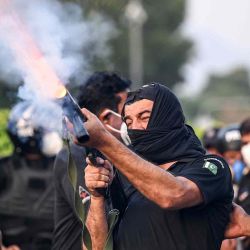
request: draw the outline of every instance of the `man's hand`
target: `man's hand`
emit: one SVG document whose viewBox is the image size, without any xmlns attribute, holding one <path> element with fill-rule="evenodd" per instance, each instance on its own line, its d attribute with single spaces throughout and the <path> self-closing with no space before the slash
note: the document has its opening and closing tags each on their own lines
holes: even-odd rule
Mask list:
<svg viewBox="0 0 250 250">
<path fill-rule="evenodd" d="M 89 141 L 84 144 L 84 146 L 88 146 L 93 148 L 97 148 L 103 144 L 104 142 L 105 144 L 105 136 L 110 133 L 105 129 L 105 127 L 104 126 L 97 117 L 97 116 L 92 113 L 86 109 L 84 108 L 82 109 L 81 109 L 83 114 L 87 119 L 87 120 L 84 124 L 85 127 L 88 132 L 90 137 Z M 81 145 L 76 139 L 75 142 L 75 143 Z"/>
<path fill-rule="evenodd" d="M 235 238 L 243 236 L 250 236 L 250 216 L 245 212 L 243 208 L 238 205 L 234 203 L 233 204 L 234 207 L 230 217 L 230 222 L 228 226 L 227 227 L 225 234 L 225 238 L 231 239 L 229 238 Z"/>
<path fill-rule="evenodd" d="M 220 250 L 236 250 L 237 244 L 237 240 L 235 239 L 227 239 L 223 241 L 221 246 Z"/>
<path fill-rule="evenodd" d="M 98 192 L 97 188 L 105 188 L 112 182 L 113 178 L 113 168 L 111 164 L 106 160 L 101 159 L 103 158 L 97 157 L 96 161 L 98 166 L 94 166 L 90 161 L 88 157 L 86 160 L 88 165 L 85 169 L 85 183 L 88 189 L 91 194 L 91 199 L 90 206 L 87 218 L 86 225 L 90 233 L 92 241 L 92 250 L 100 250 L 104 249 L 105 244 L 107 237 L 108 231 L 108 227 L 106 215 L 105 210 L 105 200 L 103 196 Z"/>
<path fill-rule="evenodd" d="M 107 188 L 110 183 L 111 185 L 111 183 L 113 179 L 113 168 L 109 161 L 103 159 L 99 157 L 96 158 L 98 166 L 94 166 L 87 157 L 86 161 L 88 165 L 85 169 L 85 182 L 88 189 L 92 196 L 97 197 L 101 197 L 101 196 L 96 189 L 99 188 Z"/>
</svg>

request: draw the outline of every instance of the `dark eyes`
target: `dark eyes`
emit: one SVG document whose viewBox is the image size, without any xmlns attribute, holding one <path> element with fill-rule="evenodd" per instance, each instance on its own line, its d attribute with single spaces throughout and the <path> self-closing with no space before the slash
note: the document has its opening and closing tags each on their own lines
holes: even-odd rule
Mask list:
<svg viewBox="0 0 250 250">
<path fill-rule="evenodd" d="M 137 123 L 140 122 L 138 123 L 142 122 L 145 123 L 143 122 L 148 122 L 150 117 L 150 115 L 146 115 L 146 114 L 141 116 L 137 118 L 134 119 L 137 119 Z M 125 122 L 128 128 L 130 128 L 133 122 L 134 121 L 130 119 L 126 119 Z"/>
<path fill-rule="evenodd" d="M 144 116 L 140 118 L 142 119 L 140 120 L 147 121 L 149 118 L 149 116 Z"/>
</svg>

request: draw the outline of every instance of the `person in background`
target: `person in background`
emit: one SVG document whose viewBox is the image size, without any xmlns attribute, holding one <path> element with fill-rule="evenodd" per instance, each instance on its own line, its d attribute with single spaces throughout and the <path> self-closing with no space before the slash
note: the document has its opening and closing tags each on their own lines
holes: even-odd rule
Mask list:
<svg viewBox="0 0 250 250">
<path fill-rule="evenodd" d="M 53 174 L 53 166 L 56 153 L 62 148 L 62 141 L 57 133 L 46 130 L 34 124 L 32 120 L 32 114 L 35 112 L 30 102 L 23 102 L 16 105 L 12 110 L 10 114 L 7 129 L 14 146 L 14 151 L 11 156 L 0 159 L 0 229 L 2 232 L 3 245 L 7 246 L 2 249 L 43 250 L 51 249 L 53 226 L 53 216 L 54 188 L 52 180 Z"/>
<path fill-rule="evenodd" d="M 228 163 L 230 167 L 233 177 L 234 196 L 234 200 L 236 199 L 238 190 L 238 184 L 242 176 L 242 173 L 244 168 L 244 164 L 242 160 L 241 153 L 241 136 L 239 128 L 239 125 L 235 124 L 231 124 L 221 128 L 217 133 L 217 148 L 219 153 Z M 237 246 L 237 240 L 235 239 L 231 239 L 227 240 L 224 240 L 222 244 L 221 250 L 236 250 Z"/>
<path fill-rule="evenodd" d="M 239 188 L 237 197 L 236 201 L 249 215 L 250 213 L 250 118 L 247 118 L 241 123 L 240 128 L 241 138 L 242 144 L 241 151 L 242 157 L 246 167 L 244 169 L 242 178 L 240 182 L 239 183 Z M 243 250 L 250 250 L 250 237 L 247 237 L 242 240 L 242 246 Z"/>
<path fill-rule="evenodd" d="M 79 106 L 87 108 L 97 115 L 108 131 L 112 133 L 116 138 L 128 144 L 126 129 L 120 115 L 122 108 L 127 96 L 127 92 L 131 84 L 131 82 L 121 77 L 117 74 L 112 72 L 96 72 L 88 78 L 86 82 L 79 88 L 78 99 Z M 53 249 L 58 250 L 77 250 L 82 249 L 82 224 L 78 217 L 74 201 L 75 193 L 69 179 L 68 172 L 68 157 L 69 157 L 67 149 L 65 148 L 57 155 L 54 170 L 54 179 L 56 190 L 55 215 L 55 225 L 53 245 Z M 84 172 L 86 153 L 85 148 L 70 143 L 71 152 L 77 168 L 77 184 L 79 195 L 84 202 L 88 197 L 88 193 L 84 181 Z"/>
<path fill-rule="evenodd" d="M 239 186 L 238 194 L 235 202 L 241 206 L 246 212 L 246 213 L 250 214 L 250 118 L 246 118 L 241 124 L 239 128 L 241 135 L 241 157 L 239 157 L 239 153 L 240 143 L 238 139 L 239 135 L 237 131 L 235 138 L 236 140 L 236 146 L 235 144 L 237 159 L 242 159 L 245 165 L 242 178 L 239 182 L 238 186 Z M 221 129 L 214 127 L 206 130 L 202 138 L 203 144 L 208 153 L 214 154 L 221 155 L 218 150 L 218 133 Z M 237 243 L 235 239 L 228 239 L 223 241 L 221 249 L 226 250 L 236 249 Z M 245 237 L 242 241 L 241 245 L 243 250 L 250 250 L 250 237 Z M 242 225 L 247 220 L 247 216 L 244 221 L 241 221 Z M 234 162 L 234 158 L 230 157 L 230 161 Z M 223 138 L 223 143 L 225 143 L 224 135 L 220 140 Z M 236 210 L 240 209 L 238 206 Z M 222 130 L 225 132 L 225 129 Z M 237 126 L 236 127 L 238 131 Z M 233 149 L 233 147 L 230 148 Z"/>
<path fill-rule="evenodd" d="M 235 124 L 231 124 L 220 129 L 217 135 L 217 145 L 219 153 L 225 158 L 231 168 L 232 171 L 234 184 L 237 186 L 242 176 L 244 167 L 244 162 L 242 161 L 241 150 L 241 136 L 240 129 L 239 125 Z M 235 190 L 235 194 L 237 195 L 237 187 Z"/>
<path fill-rule="evenodd" d="M 219 151 L 218 153 L 217 142 L 217 135 L 220 129 L 221 128 L 216 127 L 212 127 L 212 128 L 207 129 L 204 133 L 202 137 L 202 143 L 207 152 L 207 153 L 212 154 L 220 155 Z"/>
</svg>

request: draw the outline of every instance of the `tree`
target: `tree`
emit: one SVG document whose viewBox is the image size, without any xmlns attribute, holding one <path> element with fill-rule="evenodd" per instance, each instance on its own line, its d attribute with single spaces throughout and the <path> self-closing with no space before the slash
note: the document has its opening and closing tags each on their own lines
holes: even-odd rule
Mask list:
<svg viewBox="0 0 250 250">
<path fill-rule="evenodd" d="M 250 110 L 250 98 L 249 100 L 250 92 L 250 87 L 248 70 L 242 67 L 241 68 L 237 68 L 225 74 L 212 74 L 209 78 L 205 88 L 201 94 L 199 98 L 199 114 L 208 114 L 213 117 L 217 119 L 221 120 L 225 122 L 239 122 L 246 117 L 249 116 Z"/>
<path fill-rule="evenodd" d="M 144 0 L 143 3 L 146 11 L 148 15 L 148 19 L 144 27 L 144 82 L 146 83 L 154 81 L 165 83 L 171 88 L 176 84 L 182 82 L 183 78 L 182 71 L 182 67 L 187 61 L 192 51 L 192 42 L 182 36 L 179 29 L 183 21 L 185 13 L 185 0 L 154 0 Z M 114 65 L 113 71 L 114 70 L 121 72 L 124 76 L 129 77 L 128 63 L 129 61 L 128 54 L 128 37 L 127 22 L 124 16 L 125 8 L 128 2 L 127 0 L 90 0 L 84 1 L 78 0 L 72 1 L 79 3 L 83 6 L 85 13 L 89 14 L 92 11 L 97 11 L 102 13 L 112 19 L 119 31 L 119 35 L 111 42 L 113 50 L 113 55 L 111 59 Z"/>
<path fill-rule="evenodd" d="M 186 63 L 190 55 L 192 45 L 190 41 L 186 39 L 184 39 L 178 29 L 183 22 L 185 11 L 185 0 L 174 0 L 162 1 L 156 0 L 158 1 L 145 1 L 145 7 L 149 15 L 149 19 L 145 26 L 145 78 L 146 82 L 155 81 L 159 81 L 165 83 L 170 87 L 182 81 L 183 77 L 181 73 L 182 66 Z"/>
<path fill-rule="evenodd" d="M 0 158 L 5 156 L 10 155 L 13 150 L 13 146 L 6 132 L 7 120 L 8 120 L 9 110 L 5 109 L 0 109 L 0 139 L 1 137 L 0 144 Z"/>
<path fill-rule="evenodd" d="M 212 96 L 230 97 L 239 96 L 245 96 L 249 97 L 250 93 L 249 76 L 249 74 L 246 68 L 241 67 L 239 68 L 233 69 L 232 71 L 225 74 L 212 74 L 209 78 L 205 88 L 203 92 L 203 96 L 211 97 Z"/>
</svg>

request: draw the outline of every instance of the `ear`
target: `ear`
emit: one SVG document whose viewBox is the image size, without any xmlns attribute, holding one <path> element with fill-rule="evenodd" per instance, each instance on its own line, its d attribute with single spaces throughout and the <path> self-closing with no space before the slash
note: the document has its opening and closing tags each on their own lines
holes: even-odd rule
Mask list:
<svg viewBox="0 0 250 250">
<path fill-rule="evenodd" d="M 100 121 L 104 124 L 109 124 L 110 122 L 110 117 L 112 113 L 111 112 L 109 109 L 105 108 L 104 110 L 99 113 L 98 117 Z"/>
</svg>

